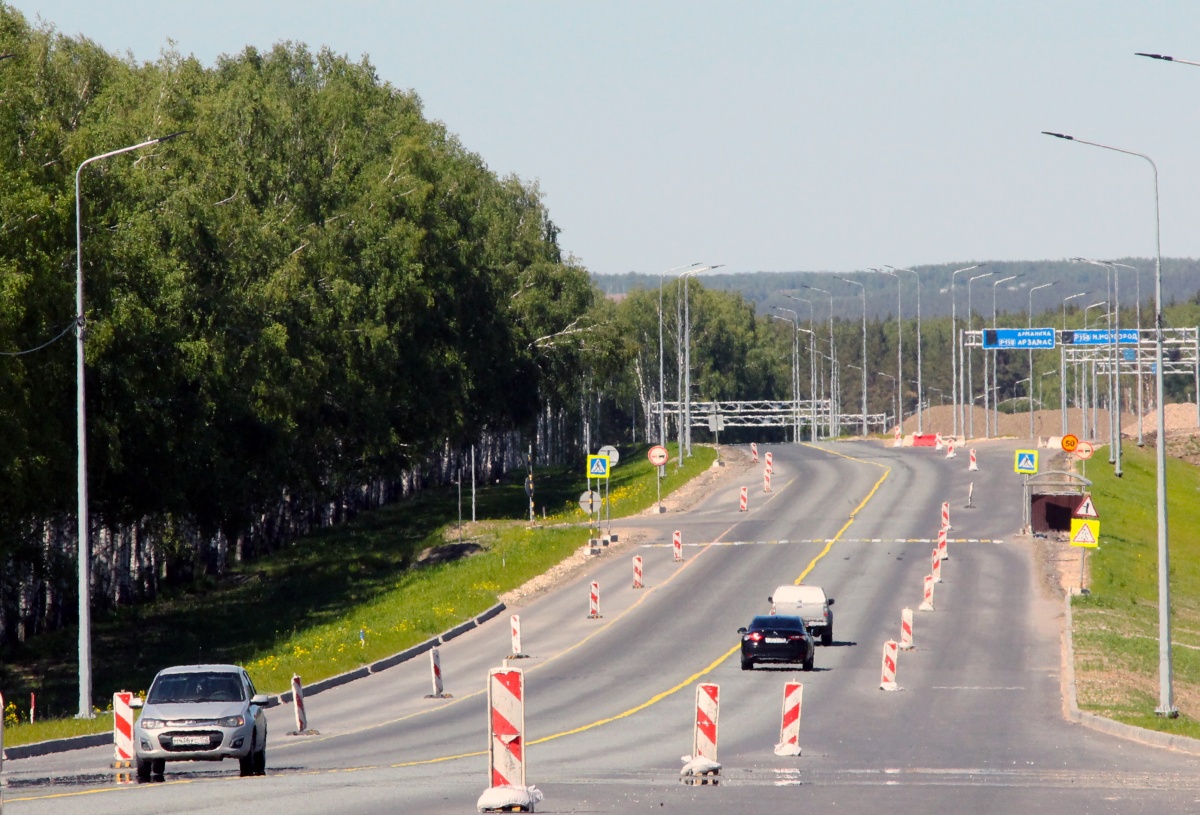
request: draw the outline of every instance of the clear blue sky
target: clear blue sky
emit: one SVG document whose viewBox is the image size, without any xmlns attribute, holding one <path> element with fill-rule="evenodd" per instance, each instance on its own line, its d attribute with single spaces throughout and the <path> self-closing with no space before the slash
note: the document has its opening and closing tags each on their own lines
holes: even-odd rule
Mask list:
<svg viewBox="0 0 1200 815">
<path fill-rule="evenodd" d="M 383 80 L 419 93 L 428 117 L 440 120 L 496 172 L 539 182 L 566 249 L 595 273 L 654 272 L 693 261 L 726 264 L 726 271 L 857 270 L 868 266 L 995 260 L 1154 255 L 1153 185 L 1149 165 L 1138 159 L 1039 135 L 1051 129 L 1150 154 L 1161 170 L 1163 255 L 1200 257 L 1200 68 L 1134 57 L 1137 50 L 1200 60 L 1200 2 L 1090 0 L 783 2 L 386 2 L 62 0 L 15 0 L 22 12 L 141 60 L 153 60 L 169 40 L 209 65 L 221 54 L 291 39 L 371 60 Z"/>
</svg>

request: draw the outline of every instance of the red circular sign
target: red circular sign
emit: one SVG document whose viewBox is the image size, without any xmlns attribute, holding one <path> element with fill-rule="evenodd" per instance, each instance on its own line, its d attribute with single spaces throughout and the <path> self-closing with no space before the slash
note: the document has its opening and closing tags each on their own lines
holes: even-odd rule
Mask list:
<svg viewBox="0 0 1200 815">
<path fill-rule="evenodd" d="M 1066 452 L 1070 453 L 1075 451 L 1079 443 L 1079 439 L 1074 434 L 1069 434 L 1062 437 L 1061 448 Z"/>
<path fill-rule="evenodd" d="M 669 457 L 667 449 L 659 444 L 650 448 L 648 452 L 648 460 L 655 466 L 662 466 L 668 461 Z"/>
<path fill-rule="evenodd" d="M 1094 451 L 1093 445 L 1089 442 L 1085 441 L 1079 441 L 1075 450 L 1074 453 L 1078 458 L 1085 460 L 1091 457 Z"/>
</svg>

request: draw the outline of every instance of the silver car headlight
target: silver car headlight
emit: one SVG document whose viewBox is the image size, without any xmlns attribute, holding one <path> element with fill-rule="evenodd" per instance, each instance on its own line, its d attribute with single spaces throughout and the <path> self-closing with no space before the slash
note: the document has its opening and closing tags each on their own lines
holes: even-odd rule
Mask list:
<svg viewBox="0 0 1200 815">
<path fill-rule="evenodd" d="M 165 726 L 164 720 L 149 718 L 141 718 L 138 722 L 140 727 L 146 730 L 150 730 L 159 729 Z"/>
<path fill-rule="evenodd" d="M 245 718 L 241 715 L 236 715 L 216 720 L 216 724 L 221 727 L 232 728 L 242 727 L 245 723 Z"/>
</svg>

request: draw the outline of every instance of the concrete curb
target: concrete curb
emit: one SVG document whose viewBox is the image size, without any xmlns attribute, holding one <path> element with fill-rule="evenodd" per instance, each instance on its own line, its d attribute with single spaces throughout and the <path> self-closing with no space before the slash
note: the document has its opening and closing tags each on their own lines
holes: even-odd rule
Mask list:
<svg viewBox="0 0 1200 815">
<path fill-rule="evenodd" d="M 446 642 L 496 617 L 506 609 L 506 605 L 501 602 L 475 617 L 436 637 L 365 666 L 303 686 L 304 697 L 316 695 L 326 690 L 344 685 L 395 666 L 426 652 L 440 643 Z M 3 755 L 6 760 L 13 760 L 36 757 L 62 752 L 112 744 L 113 737 L 111 732 L 49 740 L 30 744 L 4 748 Z M 293 694 L 290 690 L 273 696 L 270 706 L 291 703 Z"/>
<path fill-rule="evenodd" d="M 1077 703 L 1077 686 L 1074 668 L 1072 595 L 1068 594 L 1065 598 L 1064 632 L 1065 664 L 1062 684 L 1066 701 L 1065 712 L 1067 719 L 1099 732 L 1155 747 L 1174 750 L 1194 755 L 1200 755 L 1200 740 L 1149 730 L 1108 719 L 1092 713 L 1080 710 Z"/>
</svg>

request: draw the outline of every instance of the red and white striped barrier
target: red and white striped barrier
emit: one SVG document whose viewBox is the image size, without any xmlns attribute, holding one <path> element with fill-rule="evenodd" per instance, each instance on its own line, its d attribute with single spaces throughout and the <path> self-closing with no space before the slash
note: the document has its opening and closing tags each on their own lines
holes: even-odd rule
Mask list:
<svg viewBox="0 0 1200 815">
<path fill-rule="evenodd" d="M 637 589 L 643 588 L 643 560 L 641 556 L 633 556 L 632 560 L 633 582 L 632 588 Z"/>
<path fill-rule="evenodd" d="M 951 529 L 949 502 L 943 502 L 941 506 L 941 527 L 947 530 Z"/>
<path fill-rule="evenodd" d="M 937 552 L 939 560 L 948 560 L 947 537 L 947 529 L 944 527 L 939 530 L 937 540 Z"/>
<path fill-rule="evenodd" d="M 489 723 L 488 732 L 489 754 L 489 783 L 491 787 L 524 787 L 526 778 L 524 747 L 524 688 L 523 671 L 513 668 L 494 668 L 489 670 L 488 683 Z"/>
<path fill-rule="evenodd" d="M 759 459 L 758 452 L 758 448 L 757 444 L 752 442 L 750 446 L 752 455 L 752 463 L 758 463 Z"/>
<path fill-rule="evenodd" d="M 744 512 L 748 511 L 748 488 L 744 486 L 740 488 L 739 511 Z"/>
<path fill-rule="evenodd" d="M 769 473 L 773 472 L 773 457 L 771 451 L 767 451 L 765 454 L 765 463 L 766 471 Z"/>
<path fill-rule="evenodd" d="M 437 648 L 430 649 L 430 660 L 432 687 L 432 692 L 428 698 L 443 698 L 447 695 L 444 694 L 443 677 L 440 662 L 440 655 Z"/>
<path fill-rule="evenodd" d="M 945 457 L 948 459 L 956 458 L 956 454 L 954 448 L 954 441 L 949 441 L 947 447 L 947 453 Z"/>
<path fill-rule="evenodd" d="M 940 451 L 944 449 L 944 442 L 939 431 L 935 435 L 935 450 Z"/>
<path fill-rule="evenodd" d="M 527 655 L 523 653 L 522 644 L 521 623 L 519 615 L 514 614 L 510 616 L 511 639 L 512 650 L 511 655 L 514 658 L 525 658 Z"/>
<path fill-rule="evenodd" d="M 682 551 L 682 545 L 681 532 L 677 530 L 673 532 L 672 542 L 673 552 L 673 561 L 678 562 L 683 560 Z"/>
<path fill-rule="evenodd" d="M 719 685 L 710 683 L 699 683 L 696 690 L 696 707 L 692 759 L 702 758 L 717 762 L 719 702 Z"/>
<path fill-rule="evenodd" d="M 934 588 L 935 584 L 932 575 L 926 575 L 924 578 L 924 597 L 923 601 L 917 609 L 921 611 L 934 611 Z"/>
<path fill-rule="evenodd" d="M 901 636 L 898 647 L 902 650 L 911 650 L 915 648 L 913 637 L 913 613 L 910 607 L 902 609 Z"/>
<path fill-rule="evenodd" d="M 117 767 L 128 767 L 134 756 L 134 749 L 132 733 L 133 715 L 131 704 L 133 693 L 122 691 L 113 694 L 112 706 L 114 731 L 113 730 L 114 758 Z"/>
<path fill-rule="evenodd" d="M 588 619 L 595 619 L 600 617 L 599 606 L 599 583 L 595 581 L 590 582 L 589 603 L 589 610 Z"/>
<path fill-rule="evenodd" d="M 882 662 L 882 674 L 880 690 L 895 691 L 900 690 L 896 680 L 897 670 L 898 644 L 893 640 L 889 640 L 884 644 Z"/>
<path fill-rule="evenodd" d="M 893 446 L 898 448 L 902 446 L 902 432 L 901 428 L 898 424 L 895 430 Z"/>
<path fill-rule="evenodd" d="M 941 574 L 941 564 L 942 562 L 939 549 L 935 548 L 932 552 L 932 558 L 931 575 L 935 583 L 942 583 Z"/>
<path fill-rule="evenodd" d="M 799 737 L 802 707 L 803 685 L 798 682 L 787 682 L 784 689 L 782 719 L 780 738 L 774 749 L 774 754 L 782 756 L 801 756 L 801 750 L 799 743 Z"/>
<path fill-rule="evenodd" d="M 296 726 L 296 735 L 301 734 L 308 730 L 308 722 L 303 697 L 303 689 L 301 679 L 298 675 L 293 675 L 291 685 L 293 697 L 294 715 Z"/>
<path fill-rule="evenodd" d="M 976 450 L 972 448 L 969 452 L 969 464 L 968 471 L 977 471 L 978 469 Z"/>
<path fill-rule="evenodd" d="M 771 472 L 769 468 L 764 471 L 763 488 L 764 493 L 771 493 Z"/>
</svg>

